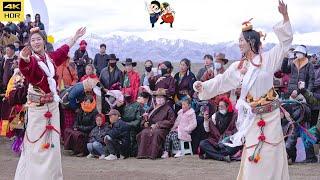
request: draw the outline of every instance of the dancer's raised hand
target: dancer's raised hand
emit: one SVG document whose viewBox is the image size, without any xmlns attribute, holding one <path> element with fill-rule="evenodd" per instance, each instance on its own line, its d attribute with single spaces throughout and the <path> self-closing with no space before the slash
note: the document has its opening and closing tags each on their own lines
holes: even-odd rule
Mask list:
<svg viewBox="0 0 320 180">
<path fill-rule="evenodd" d="M 82 27 L 78 29 L 75 34 L 71 39 L 69 43 L 68 44 L 68 45 L 70 48 L 75 44 L 77 40 L 83 36 L 86 32 L 86 27 Z"/>
<path fill-rule="evenodd" d="M 287 4 L 284 3 L 283 0 L 279 0 L 278 10 L 282 15 L 284 19 L 284 23 L 285 22 L 289 21 L 289 17 L 288 12 Z"/>
<path fill-rule="evenodd" d="M 86 33 L 86 27 L 82 27 L 77 30 L 75 35 L 74 36 L 75 40 L 77 40 L 81 37 Z"/>
</svg>

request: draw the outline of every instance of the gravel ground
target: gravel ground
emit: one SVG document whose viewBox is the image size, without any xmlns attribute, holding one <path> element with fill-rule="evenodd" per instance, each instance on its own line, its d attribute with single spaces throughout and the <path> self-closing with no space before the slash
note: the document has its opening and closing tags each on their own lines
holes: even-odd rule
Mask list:
<svg viewBox="0 0 320 180">
<path fill-rule="evenodd" d="M 189 156 L 179 159 L 172 158 L 167 160 L 140 160 L 132 158 L 124 160 L 120 160 L 109 162 L 102 160 L 89 159 L 65 156 L 63 154 L 62 159 L 64 178 L 66 180 L 128 180 L 126 179 L 135 180 L 204 180 L 231 180 L 236 179 L 237 174 L 240 163 L 238 162 L 228 163 L 209 160 L 201 160 L 196 156 Z M 19 158 L 13 155 L 10 149 L 11 142 L 0 137 L 0 180 L 8 180 L 13 179 L 16 166 Z M 296 180 L 313 180 L 320 179 L 320 164 L 299 164 L 290 166 L 290 171 L 291 179 Z"/>
</svg>

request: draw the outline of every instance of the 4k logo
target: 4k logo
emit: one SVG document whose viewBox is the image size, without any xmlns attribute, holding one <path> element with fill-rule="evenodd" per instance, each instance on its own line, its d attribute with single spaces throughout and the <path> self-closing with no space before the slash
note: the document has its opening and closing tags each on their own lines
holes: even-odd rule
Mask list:
<svg viewBox="0 0 320 180">
<path fill-rule="evenodd" d="M 0 21 L 19 22 L 24 21 L 24 0 L 0 0 L 2 1 L 0 4 Z"/>
<path fill-rule="evenodd" d="M 23 10 L 21 8 L 21 2 L 3 2 L 3 11 L 19 11 Z"/>
</svg>

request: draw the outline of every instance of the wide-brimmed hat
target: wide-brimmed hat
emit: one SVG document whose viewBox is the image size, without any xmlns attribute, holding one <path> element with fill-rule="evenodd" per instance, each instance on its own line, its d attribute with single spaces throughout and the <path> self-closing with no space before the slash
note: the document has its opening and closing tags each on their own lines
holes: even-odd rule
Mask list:
<svg viewBox="0 0 320 180">
<path fill-rule="evenodd" d="M 134 61 L 130 58 L 126 58 L 126 61 L 123 63 L 121 64 L 124 66 L 128 65 L 132 65 L 133 67 L 137 66 L 137 62 L 132 62 Z"/>
<path fill-rule="evenodd" d="M 226 64 L 228 63 L 228 59 L 225 58 L 225 54 L 223 53 L 219 53 L 221 52 L 215 54 L 215 59 L 217 60 L 221 60 L 225 63 L 223 64 Z"/>
<path fill-rule="evenodd" d="M 111 109 L 108 114 L 105 115 L 109 116 L 116 115 L 120 116 L 121 115 L 119 111 L 115 109 Z"/>
<path fill-rule="evenodd" d="M 119 61 L 119 57 L 118 59 L 115 54 L 110 54 L 107 59 L 108 60 L 114 60 Z"/>
<path fill-rule="evenodd" d="M 160 88 L 156 91 L 153 91 L 153 94 L 151 95 L 156 96 L 162 96 L 167 98 L 168 96 L 165 90 L 166 89 Z"/>
</svg>

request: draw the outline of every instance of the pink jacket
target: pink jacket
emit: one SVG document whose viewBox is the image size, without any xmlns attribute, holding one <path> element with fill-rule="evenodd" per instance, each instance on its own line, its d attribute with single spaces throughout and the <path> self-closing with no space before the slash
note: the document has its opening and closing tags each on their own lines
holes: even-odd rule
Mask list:
<svg viewBox="0 0 320 180">
<path fill-rule="evenodd" d="M 177 131 L 178 133 L 178 137 L 180 140 L 187 141 L 191 141 L 191 135 L 190 135 L 192 132 L 197 126 L 196 116 L 195 111 L 191 108 L 186 112 L 184 114 L 182 109 L 178 112 L 178 116 L 173 127 L 172 128 L 173 131 Z"/>
</svg>

